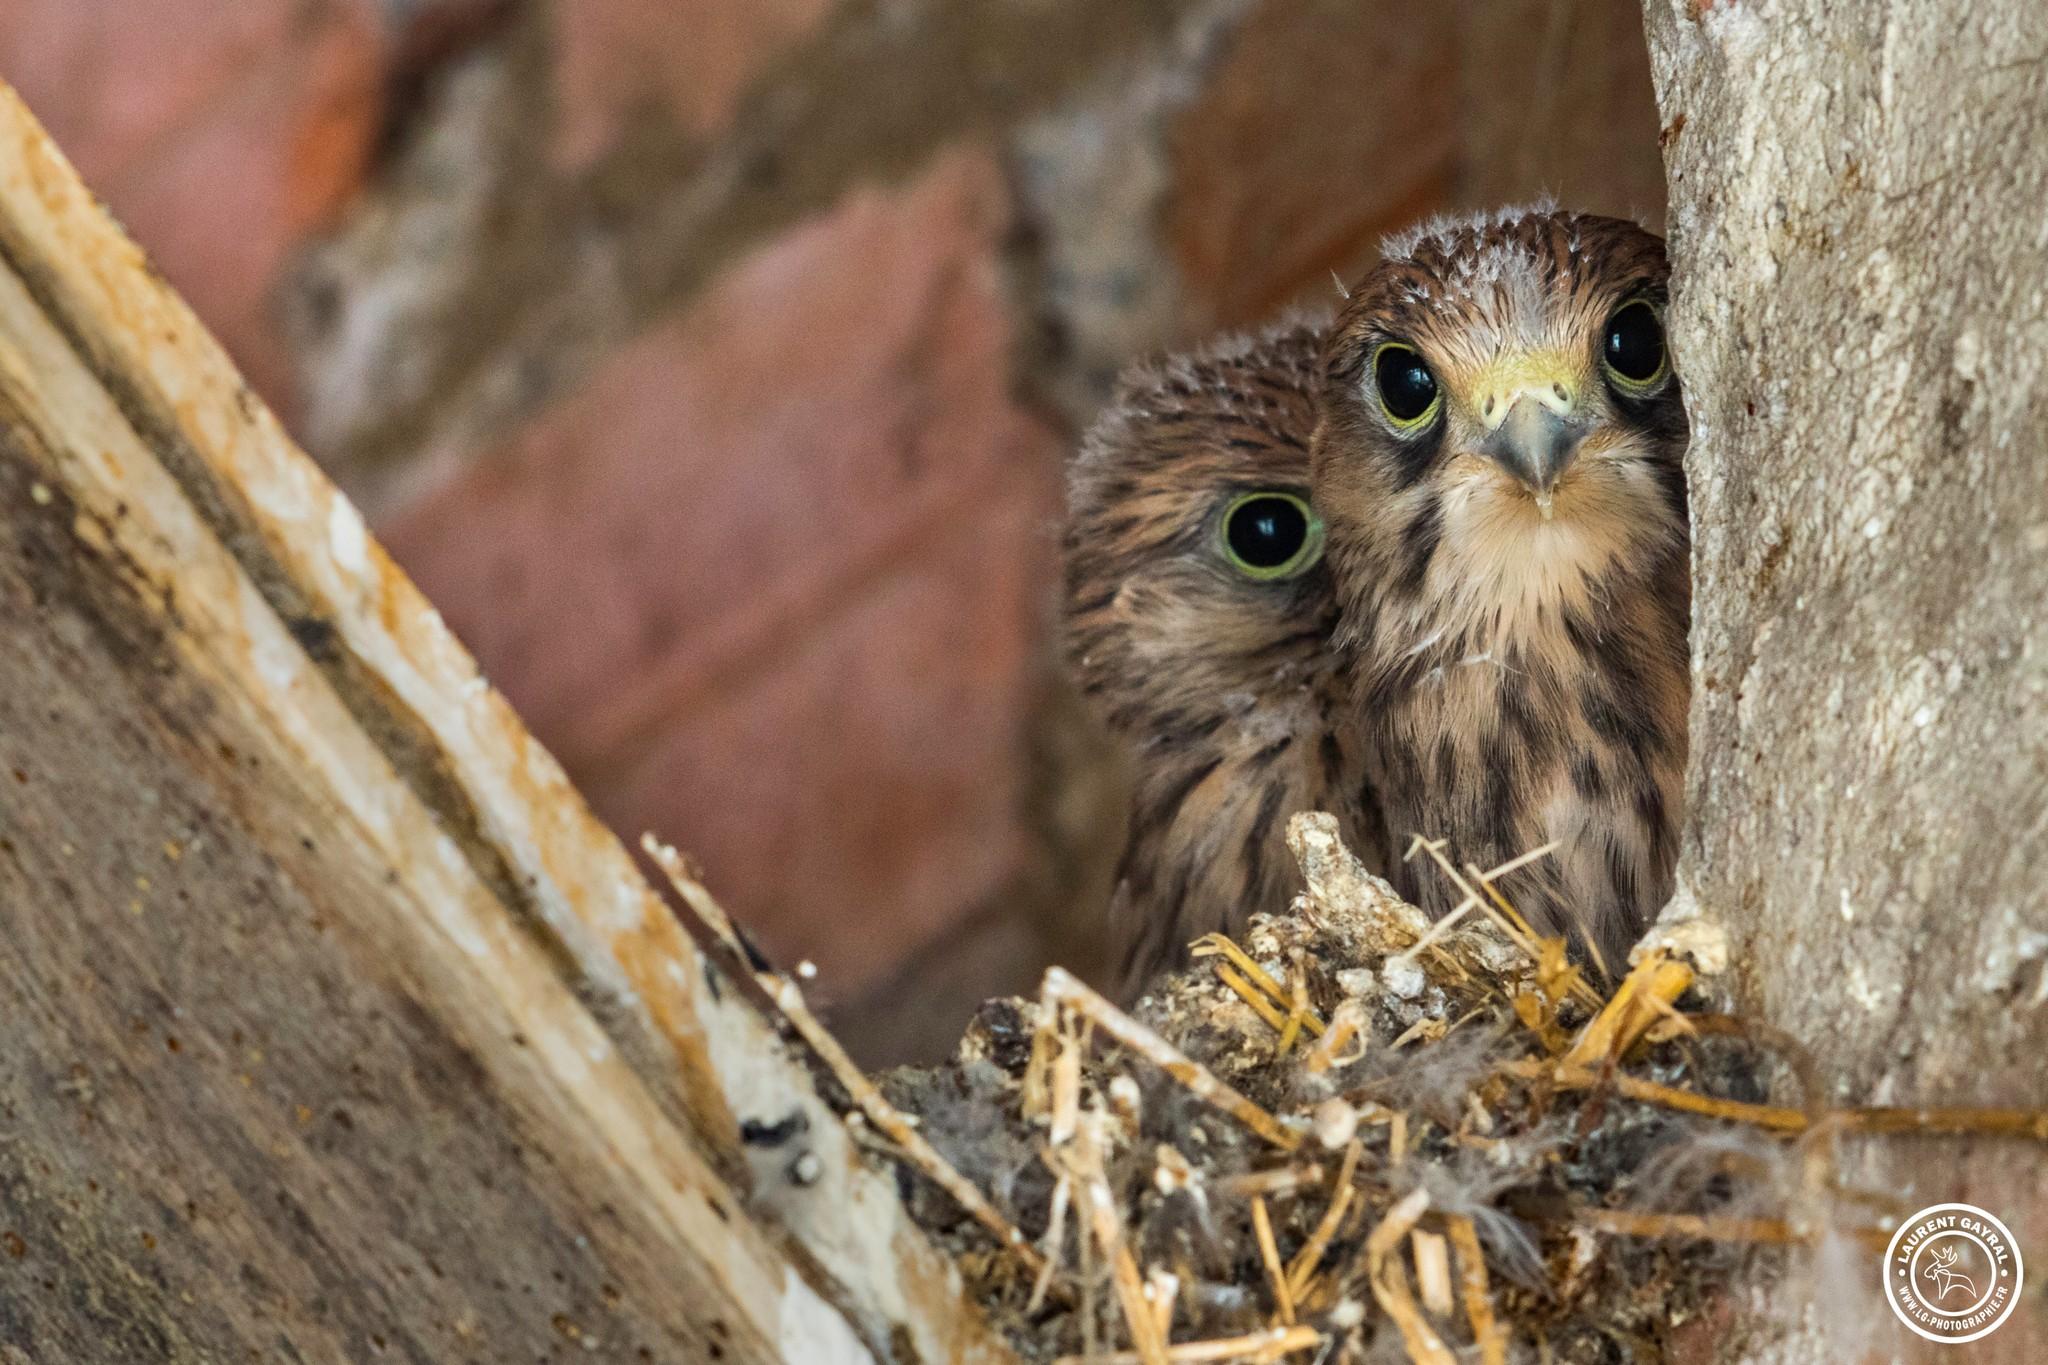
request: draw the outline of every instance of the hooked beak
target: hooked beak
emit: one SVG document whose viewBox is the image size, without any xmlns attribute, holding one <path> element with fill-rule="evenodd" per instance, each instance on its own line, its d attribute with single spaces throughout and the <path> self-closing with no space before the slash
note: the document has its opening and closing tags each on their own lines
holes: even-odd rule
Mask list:
<svg viewBox="0 0 2048 1365">
<path fill-rule="evenodd" d="M 1576 413 L 1558 410 L 1558 406 L 1530 392 L 1515 396 L 1503 419 L 1481 445 L 1481 450 L 1530 490 L 1545 521 L 1552 517 L 1552 498 L 1557 482 L 1572 461 L 1589 427 Z"/>
</svg>

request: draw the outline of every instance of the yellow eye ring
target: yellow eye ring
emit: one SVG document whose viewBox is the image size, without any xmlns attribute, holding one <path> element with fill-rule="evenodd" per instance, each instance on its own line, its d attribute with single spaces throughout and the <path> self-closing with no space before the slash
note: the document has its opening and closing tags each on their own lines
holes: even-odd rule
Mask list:
<svg viewBox="0 0 2048 1365">
<path fill-rule="evenodd" d="M 1644 398 L 1662 386 L 1670 374 L 1669 356 L 1660 315 L 1649 299 L 1638 297 L 1626 301 L 1609 316 L 1601 335 L 1600 358 L 1602 370 L 1607 380 L 1625 395 Z"/>
<path fill-rule="evenodd" d="M 1377 346 L 1372 353 L 1370 365 L 1382 413 L 1398 432 L 1413 432 L 1427 425 L 1442 409 L 1442 392 L 1433 374 L 1417 349 L 1405 342 L 1387 341 Z"/>
<path fill-rule="evenodd" d="M 1255 581 L 1267 582 L 1293 579 L 1309 571 L 1322 557 L 1325 535 L 1322 520 L 1301 496 L 1277 490 L 1260 490 L 1236 496 L 1225 508 L 1218 522 L 1217 541 L 1220 553 L 1236 572 Z"/>
</svg>

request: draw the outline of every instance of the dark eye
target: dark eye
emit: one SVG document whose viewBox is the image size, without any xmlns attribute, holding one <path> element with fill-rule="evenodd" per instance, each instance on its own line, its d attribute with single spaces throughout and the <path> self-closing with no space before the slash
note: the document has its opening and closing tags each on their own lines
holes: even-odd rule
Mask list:
<svg viewBox="0 0 2048 1365">
<path fill-rule="evenodd" d="M 1259 580 L 1289 579 L 1307 571 L 1320 559 L 1323 542 L 1323 524 L 1303 498 L 1283 492 L 1256 492 L 1237 497 L 1226 509 L 1220 525 L 1221 550 L 1234 568 L 1248 577 Z"/>
<path fill-rule="evenodd" d="M 1437 382 L 1418 351 L 1404 343 L 1390 342 L 1381 345 L 1374 354 L 1373 367 L 1381 404 L 1388 417 L 1399 427 L 1417 426 L 1432 413 L 1438 404 L 1439 394 Z"/>
<path fill-rule="evenodd" d="M 1667 361 L 1663 328 L 1655 310 L 1649 302 L 1639 299 L 1624 305 L 1609 318 L 1605 331 L 1602 352 L 1603 361 L 1608 374 L 1626 389 L 1639 391 L 1662 379 Z"/>
</svg>

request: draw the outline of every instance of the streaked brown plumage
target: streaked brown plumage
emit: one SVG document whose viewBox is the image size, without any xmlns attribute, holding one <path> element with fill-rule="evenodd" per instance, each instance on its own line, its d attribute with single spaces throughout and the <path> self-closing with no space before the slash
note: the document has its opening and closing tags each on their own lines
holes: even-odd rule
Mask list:
<svg viewBox="0 0 2048 1365">
<path fill-rule="evenodd" d="M 1353 694 L 1347 718 L 1397 850 L 1413 832 L 1449 839 L 1457 861 L 1489 867 L 1555 839 L 1555 854 L 1504 879 L 1503 891 L 1539 929 L 1567 932 L 1615 964 L 1671 891 L 1686 745 L 1689 595 L 1684 414 L 1661 340 L 1668 271 L 1661 241 L 1629 222 L 1561 213 L 1507 214 L 1432 225 L 1387 247 L 1386 259 L 1355 288 L 1328 337 L 1312 476 L 1341 614 L 1340 649 Z M 1397 888 L 1433 914 L 1446 912 L 1458 893 L 1421 859 L 1390 869 Z"/>
<path fill-rule="evenodd" d="M 1066 650 L 1083 691 L 1134 751 L 1134 794 L 1114 911 L 1126 994 L 1183 957 L 1186 942 L 1208 931 L 1235 931 L 1254 911 L 1283 909 L 1298 881 L 1283 841 L 1287 816 L 1306 809 L 1332 810 L 1349 831 L 1360 830 L 1358 768 L 1333 733 L 1330 639 L 1336 617 L 1327 570 L 1320 560 L 1320 526 L 1294 527 L 1286 507 L 1246 497 L 1274 493 L 1305 502 L 1321 330 L 1301 323 L 1130 373 L 1071 466 L 1066 543 Z M 1286 532 L 1303 531 L 1303 561 L 1281 576 L 1263 579 L 1232 562 L 1225 517 L 1242 534 L 1277 530 L 1273 553 L 1287 548 Z"/>
</svg>

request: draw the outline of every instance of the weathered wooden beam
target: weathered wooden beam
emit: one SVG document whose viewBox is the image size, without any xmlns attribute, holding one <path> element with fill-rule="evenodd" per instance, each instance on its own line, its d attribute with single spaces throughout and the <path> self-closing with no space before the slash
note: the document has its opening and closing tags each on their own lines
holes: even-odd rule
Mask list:
<svg viewBox="0 0 2048 1365">
<path fill-rule="evenodd" d="M 10 90 L 0 87 L 0 929 L 0 987 L 13 1004 L 0 1070 L 0 1340 L 38 1359 L 511 1359 L 950 1360 L 1005 1359 L 958 1285 L 771 1028 L 717 981 L 634 866 L 338 494 L 243 384 L 219 348 L 89 195 Z M 801 1113 L 815 1183 L 790 1182 L 787 1148 L 750 1161 L 739 1124 Z"/>
</svg>

